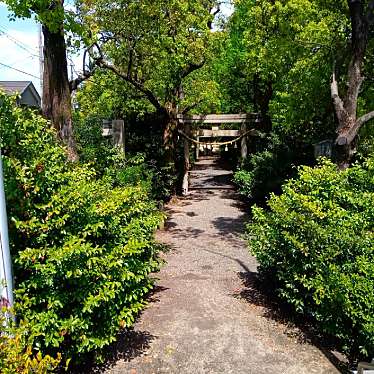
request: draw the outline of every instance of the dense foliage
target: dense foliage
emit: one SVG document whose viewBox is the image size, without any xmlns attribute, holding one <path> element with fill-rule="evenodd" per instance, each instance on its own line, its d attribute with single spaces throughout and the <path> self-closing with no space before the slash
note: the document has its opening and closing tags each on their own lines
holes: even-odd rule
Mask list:
<svg viewBox="0 0 374 374">
<path fill-rule="evenodd" d="M 337 2 L 300 0 L 286 1 L 261 1 L 239 0 L 235 2 L 235 11 L 228 24 L 227 31 L 227 52 L 221 58 L 221 73 L 219 77 L 226 85 L 221 88 L 227 92 L 229 108 L 232 110 L 253 111 L 260 113 L 264 121 L 259 128 L 263 132 L 274 134 L 259 146 L 252 147 L 251 152 L 258 153 L 253 160 L 242 165 L 236 179 L 245 196 L 262 198 L 268 196 L 269 191 L 279 191 L 283 181 L 294 175 L 292 165 L 312 164 L 314 158 L 312 145 L 327 139 L 334 140 L 336 129 L 336 120 L 331 98 L 330 85 L 332 70 L 335 62 L 341 82 L 345 82 L 347 78 L 345 71 L 349 63 L 350 41 L 352 33 L 347 1 Z M 357 109 L 359 115 L 372 110 L 373 88 L 369 78 L 363 84 Z M 373 46 L 372 40 L 367 50 L 364 68 L 366 77 L 372 76 Z M 362 128 L 358 151 L 368 147 L 366 143 L 370 124 Z M 261 179 L 270 169 L 269 177 L 265 180 Z M 253 180 L 253 176 L 259 173 L 260 180 Z M 283 143 L 280 147 L 278 139 Z M 234 81 L 233 85 L 228 83 Z"/>
<path fill-rule="evenodd" d="M 327 333 L 337 336 L 350 353 L 374 354 L 373 265 L 374 177 L 372 116 L 352 142 L 352 158 L 363 163 L 341 173 L 327 160 L 312 170 L 316 162 L 312 145 L 327 139 L 333 142 L 341 128 L 335 98 L 341 96 L 343 105 L 352 107 L 346 122 L 351 124 L 373 109 L 374 91 L 372 83 L 374 54 L 373 34 L 374 4 L 373 0 L 233 0 L 233 15 L 227 21 L 219 17 L 224 1 L 208 0 L 146 0 L 142 1 L 102 0 L 5 0 L 14 17 L 33 17 L 44 25 L 44 115 L 51 123 L 29 110 L 15 106 L 12 100 L 0 93 L 0 129 L 16 289 L 15 313 L 19 323 L 0 335 L 0 369 L 5 372 L 45 373 L 72 360 L 76 364 L 89 353 L 98 352 L 114 341 L 119 330 L 132 324 L 152 286 L 150 274 L 159 268 L 154 232 L 163 217 L 155 202 L 169 199 L 188 170 L 178 118 L 179 114 L 238 113 L 258 112 L 258 120 L 251 124 L 262 136 L 248 138 L 248 159 L 239 160 L 240 150 L 231 147 L 221 158 L 238 166 L 234 179 L 242 195 L 262 204 L 271 196 L 268 208 L 253 208 L 253 223 L 248 226 L 252 251 L 258 258 L 263 272 L 275 278 L 280 295 L 300 312 L 312 316 Z M 125 123 L 125 155 L 101 135 L 103 120 L 123 119 Z M 75 50 L 85 49 L 83 70 L 69 83 L 65 49 Z M 368 20 L 361 29 L 362 49 L 359 53 L 361 63 L 352 64 L 354 41 L 358 41 L 351 17 L 355 6 L 357 19 Z M 352 80 L 348 74 L 357 71 L 355 94 L 349 95 Z M 337 78 L 338 95 L 332 95 L 331 78 Z M 235 128 L 231 123 L 220 128 Z M 350 97 L 357 101 L 348 106 Z M 57 139 L 65 141 L 66 148 Z"/>
<path fill-rule="evenodd" d="M 339 338 L 347 351 L 353 354 L 360 353 L 371 357 L 374 353 L 374 220 L 374 161 L 372 157 L 364 164 L 355 166 L 343 172 L 337 170 L 335 165 L 326 161 L 316 168 L 301 167 L 298 178 L 291 180 L 283 186 L 283 193 L 279 196 L 272 196 L 268 203 L 269 211 L 257 207 L 253 207 L 253 223 L 248 225 L 250 248 L 259 261 L 261 271 L 275 278 L 279 295 L 294 307 L 296 311 L 312 316 L 324 331 Z"/>
<path fill-rule="evenodd" d="M 272 193 L 279 193 L 281 190 L 281 186 L 285 179 L 296 174 L 298 165 L 307 164 L 311 162 L 311 147 L 307 147 L 304 143 L 299 143 L 297 140 L 288 138 L 281 138 L 274 133 L 264 140 L 265 144 L 258 144 L 259 151 L 252 150 L 253 154 L 245 160 L 242 161 L 240 166 L 234 175 L 234 180 L 238 187 L 240 193 L 248 198 L 252 201 L 261 202 Z"/>
<path fill-rule="evenodd" d="M 10 226 L 11 251 L 15 264 L 15 273 L 17 304 L 15 309 L 18 318 L 26 322 L 32 336 L 34 348 L 54 355 L 61 351 L 65 360 L 72 357 L 78 362 L 80 354 L 100 349 L 114 341 L 119 329 L 131 325 L 136 315 L 144 305 L 144 296 L 153 285 L 148 273 L 156 270 L 159 264 L 156 258 L 157 248 L 152 236 L 162 218 L 150 196 L 149 183 L 143 183 L 137 168 L 132 176 L 126 169 L 126 165 L 114 165 L 100 176 L 92 166 L 67 163 L 65 149 L 56 143 L 55 135 L 45 120 L 28 110 L 14 106 L 12 100 L 2 95 L 1 100 L 0 125 L 5 177 L 5 185 Z"/>
<path fill-rule="evenodd" d="M 5 315 L 4 318 L 0 318 L 3 327 L 0 337 L 0 369 L 3 374 L 15 374 L 13 373 L 26 374 L 32 373 L 39 374 L 46 374 L 55 370 L 60 363 L 61 358 L 58 354 L 56 359 L 49 356 L 43 356 L 40 351 L 36 353 L 33 350 L 33 340 L 31 335 L 30 337 L 30 327 L 23 323 L 19 326 L 16 326 L 7 319 L 8 327 L 5 326 L 6 322 Z"/>
</svg>

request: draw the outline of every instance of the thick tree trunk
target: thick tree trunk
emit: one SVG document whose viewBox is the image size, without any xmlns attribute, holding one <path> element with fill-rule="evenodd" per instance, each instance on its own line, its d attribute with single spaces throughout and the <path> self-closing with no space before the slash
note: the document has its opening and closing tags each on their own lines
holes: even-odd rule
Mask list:
<svg viewBox="0 0 374 374">
<path fill-rule="evenodd" d="M 177 106 L 173 103 L 167 103 L 165 110 L 165 117 L 163 135 L 164 161 L 165 166 L 169 167 L 172 173 L 176 173 L 176 150 L 178 125 L 177 112 Z"/>
<path fill-rule="evenodd" d="M 68 153 L 68 159 L 75 162 L 78 158 L 73 132 L 71 102 L 71 97 L 68 77 L 66 51 L 66 45 L 62 25 L 59 31 L 53 32 L 47 27 L 43 25 L 44 47 L 44 62 L 43 85 L 43 113 L 52 123 L 57 132 L 60 139 L 64 142 L 67 147 Z"/>
<path fill-rule="evenodd" d="M 366 13 L 364 2 L 359 0 L 348 0 L 352 28 L 351 53 L 351 60 L 347 71 L 348 87 L 343 101 L 339 95 L 338 83 L 334 71 L 331 86 L 331 94 L 333 101 L 338 122 L 338 126 L 336 131 L 335 152 L 336 161 L 340 169 L 346 169 L 351 163 L 356 151 L 357 137 L 359 131 L 362 125 L 369 120 L 374 117 L 373 111 L 357 119 L 357 108 L 359 95 L 364 78 L 362 74 L 362 70 L 369 37 L 369 26 L 374 6 L 374 0 L 368 5 Z"/>
</svg>

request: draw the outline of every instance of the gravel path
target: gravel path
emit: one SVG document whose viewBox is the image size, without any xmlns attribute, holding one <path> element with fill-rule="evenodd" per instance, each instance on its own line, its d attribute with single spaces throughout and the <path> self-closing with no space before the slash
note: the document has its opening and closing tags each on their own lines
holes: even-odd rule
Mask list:
<svg viewBox="0 0 374 374">
<path fill-rule="evenodd" d="M 170 246 L 170 251 L 165 255 L 167 262 L 158 277 L 158 286 L 147 308 L 137 322 L 133 332 L 121 344 L 126 347 L 125 352 L 105 373 L 153 374 L 158 373 L 193 374 L 208 373 L 242 374 L 255 373 L 285 373 L 289 374 L 334 373 L 339 372 L 321 351 L 309 343 L 300 341 L 300 332 L 269 316 L 269 310 L 254 287 L 253 279 L 256 273 L 256 261 L 249 254 L 241 235 L 246 218 L 236 192 L 228 189 L 227 171 L 218 168 L 212 160 L 203 160 L 196 165 L 195 179 L 201 173 L 206 182 L 208 174 L 213 172 L 213 179 L 208 182 L 214 189 L 197 189 L 192 191 L 188 197 L 172 202 L 168 207 L 169 218 L 165 230 L 158 234 L 160 240 Z M 196 180 L 191 184 L 197 188 L 205 187 L 201 180 Z M 221 181 L 225 189 L 220 190 L 217 181 Z"/>
</svg>

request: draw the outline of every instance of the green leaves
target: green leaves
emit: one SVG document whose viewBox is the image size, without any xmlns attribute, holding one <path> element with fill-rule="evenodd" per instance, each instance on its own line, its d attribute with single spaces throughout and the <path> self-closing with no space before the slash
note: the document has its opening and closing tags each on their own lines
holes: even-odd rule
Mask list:
<svg viewBox="0 0 374 374">
<path fill-rule="evenodd" d="M 30 337 L 30 332 L 33 329 L 27 323 L 21 322 L 19 326 L 15 326 L 13 322 L 0 311 L 0 319 L 2 327 L 2 332 L 0 338 L 0 366 L 2 374 L 12 374 L 16 373 L 25 374 L 33 373 L 38 374 L 47 374 L 55 371 L 61 362 L 61 355 L 57 353 L 56 358 L 46 355 L 44 357 L 40 351 L 36 352 L 32 350 L 32 337 Z M 8 319 L 6 323 L 4 318 Z"/>
<path fill-rule="evenodd" d="M 145 96 L 149 99 L 149 92 L 163 107 L 168 102 L 176 102 L 180 100 L 177 93 L 184 78 L 205 61 L 212 34 L 208 25 L 212 18 L 211 10 L 217 1 L 187 1 L 183 0 L 133 1 L 124 2 L 120 1 L 109 2 L 100 0 L 94 1 L 83 1 L 80 8 L 82 22 L 87 24 L 92 33 L 92 40 L 105 41 L 102 46 L 104 57 L 121 72 L 127 82 L 143 93 L 148 92 Z M 154 100 L 150 100 L 154 106 Z"/>
<path fill-rule="evenodd" d="M 100 174 L 88 164 L 72 164 L 67 163 L 64 149 L 57 143 L 54 132 L 47 128 L 48 124 L 39 116 L 26 109 L 21 109 L 13 105 L 12 99 L 1 95 L 0 120 L 8 212 L 10 219 L 10 236 L 16 276 L 16 313 L 19 320 L 27 322 L 28 328 L 25 332 L 33 349 L 37 349 L 54 357 L 61 351 L 64 362 L 81 354 L 99 350 L 114 341 L 120 328 L 131 325 L 140 309 L 144 306 L 146 294 L 153 286 L 149 275 L 160 267 L 157 255 L 159 246 L 154 242 L 154 233 L 163 217 L 150 197 L 150 187 L 147 173 L 142 172 L 142 159 L 126 162 L 122 159 L 109 169 L 103 168 Z"/>
<path fill-rule="evenodd" d="M 59 32 L 63 23 L 65 31 L 70 31 L 79 35 L 83 35 L 83 30 L 80 24 L 76 22 L 75 16 L 74 12 L 64 9 L 64 1 L 60 0 L 30 0 L 26 1 L 20 0 L 6 0 L 4 1 L 13 14 L 12 17 L 29 18 L 33 16 L 42 24 L 48 27 L 53 32 Z"/>
<path fill-rule="evenodd" d="M 257 207 L 253 208 L 253 223 L 248 226 L 250 248 L 257 258 L 263 271 L 269 272 L 276 278 L 279 294 L 298 311 L 314 317 L 322 330 L 339 338 L 346 350 L 353 355 L 362 354 L 371 356 L 374 352 L 374 337 L 372 333 L 374 325 L 374 249 L 373 220 L 374 208 L 374 191 L 373 187 L 374 163 L 372 158 L 362 165 L 357 165 L 344 172 L 339 172 L 331 162 L 324 161 L 315 169 L 304 167 L 300 169 L 298 178 L 289 181 L 283 187 L 283 193 L 279 196 L 272 196 L 268 203 L 269 211 Z"/>
</svg>

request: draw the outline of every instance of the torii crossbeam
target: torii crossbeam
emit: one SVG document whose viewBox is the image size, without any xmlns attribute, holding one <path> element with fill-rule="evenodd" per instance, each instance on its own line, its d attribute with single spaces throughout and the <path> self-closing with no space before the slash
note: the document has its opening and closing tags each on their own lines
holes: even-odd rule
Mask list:
<svg viewBox="0 0 374 374">
<path fill-rule="evenodd" d="M 189 148 L 189 143 L 192 142 L 197 144 L 201 143 L 199 138 L 212 138 L 217 137 L 234 138 L 236 139 L 224 143 L 227 144 L 238 141 L 241 141 L 241 154 L 242 158 L 247 158 L 247 137 L 251 135 L 254 136 L 259 135 L 259 132 L 254 129 L 248 131 L 248 124 L 253 123 L 257 123 L 261 121 L 259 114 L 255 113 L 247 113 L 245 114 L 220 114 L 198 115 L 178 115 L 178 121 L 182 128 L 180 133 L 184 138 L 184 151 L 185 167 L 183 183 L 183 194 L 187 194 L 189 189 L 189 176 L 190 162 L 189 157 L 190 153 Z M 195 131 L 195 135 L 191 131 L 191 125 L 196 124 L 200 125 L 207 124 L 215 125 L 226 124 L 233 124 L 236 123 L 242 124 L 240 130 L 235 130 L 207 129 L 202 129 Z M 196 147 L 196 156 L 199 157 L 199 147 Z M 196 140 L 191 137 L 194 135 L 196 136 Z"/>
</svg>

